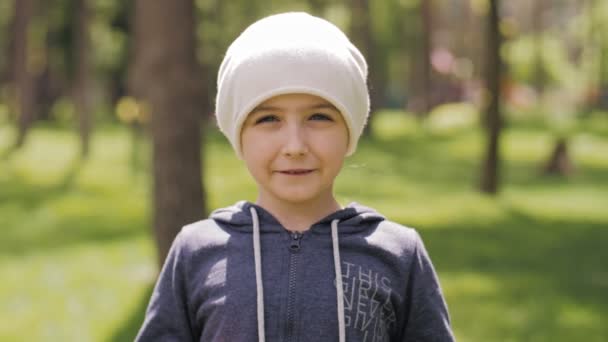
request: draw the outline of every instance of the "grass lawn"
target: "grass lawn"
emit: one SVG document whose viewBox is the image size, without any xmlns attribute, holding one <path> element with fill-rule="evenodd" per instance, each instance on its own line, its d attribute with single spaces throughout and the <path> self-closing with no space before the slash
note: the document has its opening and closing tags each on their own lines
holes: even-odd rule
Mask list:
<svg viewBox="0 0 608 342">
<path fill-rule="evenodd" d="M 552 135 L 538 127 L 514 126 L 507 129 L 502 140 L 502 191 L 498 197 L 484 196 L 475 190 L 483 146 L 483 136 L 476 128 L 437 134 L 421 129 L 415 122 L 397 120 L 388 112 L 375 121 L 378 138 L 362 141 L 356 155 L 348 159 L 336 185 L 341 203 L 356 201 L 374 207 L 390 218 L 419 230 L 437 268 L 450 311 L 458 341 L 608 341 L 608 174 L 608 135 L 605 130 L 581 130 L 570 139 L 570 150 L 578 172 L 568 179 L 541 176 L 539 169 L 552 148 Z M 96 132 L 89 161 L 78 161 L 78 139 L 71 131 L 41 126 L 34 129 L 24 150 L 10 154 L 5 153 L 16 132 L 5 125 L 0 127 L 0 226 L 3 230 L 0 249 L 0 341 L 131 341 L 139 328 L 156 274 L 154 247 L 150 234 L 148 145 L 140 145 L 140 161 L 132 162 L 129 131 L 116 127 L 105 127 Z M 228 205 L 240 199 L 254 199 L 255 187 L 223 138 L 215 132 L 208 137 L 205 180 L 211 208 Z"/>
</svg>

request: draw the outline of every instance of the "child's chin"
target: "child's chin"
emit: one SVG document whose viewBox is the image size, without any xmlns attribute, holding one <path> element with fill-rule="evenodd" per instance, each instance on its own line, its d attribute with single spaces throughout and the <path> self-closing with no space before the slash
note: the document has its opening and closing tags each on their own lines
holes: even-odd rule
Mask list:
<svg viewBox="0 0 608 342">
<path fill-rule="evenodd" d="M 284 196 L 282 199 L 286 202 L 293 204 L 303 204 L 308 203 L 312 201 L 314 201 L 315 197 L 314 196 L 300 195 L 292 195 L 288 196 Z"/>
<path fill-rule="evenodd" d="M 321 198 L 315 194 L 308 191 L 303 191 L 301 192 L 293 192 L 286 194 L 282 194 L 281 198 L 282 200 L 291 204 L 306 204 L 314 202 Z"/>
</svg>

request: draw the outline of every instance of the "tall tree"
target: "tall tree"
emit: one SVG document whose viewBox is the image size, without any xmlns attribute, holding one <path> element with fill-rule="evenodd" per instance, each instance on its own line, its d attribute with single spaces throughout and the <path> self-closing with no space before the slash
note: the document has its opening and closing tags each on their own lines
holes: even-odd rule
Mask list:
<svg viewBox="0 0 608 342">
<path fill-rule="evenodd" d="M 308 0 L 308 3 L 312 13 L 317 16 L 323 17 L 327 4 L 327 0 Z"/>
<path fill-rule="evenodd" d="M 411 43 L 417 46 L 415 50 L 411 51 L 409 88 L 410 90 L 410 100 L 408 104 L 408 109 L 416 113 L 421 117 L 429 112 L 432 107 L 432 80 L 431 57 L 433 29 L 433 19 L 432 0 L 419 1 L 418 9 L 419 13 L 417 17 L 415 28 L 415 40 Z"/>
<path fill-rule="evenodd" d="M 203 109 L 201 112 L 203 120 L 208 121 L 214 119 L 213 110 L 214 112 L 215 88 L 215 79 L 209 75 L 216 75 L 226 47 L 223 44 L 223 39 L 225 27 L 223 17 L 226 3 L 221 1 L 215 1 L 210 6 L 199 8 L 199 25 L 198 32 L 202 31 L 207 34 L 198 37 L 198 41 L 204 48 L 199 55 L 206 94 L 204 101 Z"/>
<path fill-rule="evenodd" d="M 372 18 L 369 0 L 352 0 L 351 5 L 352 12 L 350 30 L 354 43 L 361 51 L 367 61 L 369 69 L 368 83 L 370 95 L 371 108 L 370 109 L 370 117 L 378 107 L 383 106 L 384 94 L 386 89 L 385 84 L 385 80 L 382 76 L 382 71 L 384 68 L 380 60 L 379 47 L 373 35 L 372 22 Z M 362 134 L 369 135 L 372 129 L 372 122 L 371 117 Z"/>
<path fill-rule="evenodd" d="M 79 129 L 81 141 L 81 155 L 84 157 L 88 156 L 91 127 L 92 122 L 90 96 L 91 89 L 90 66 L 90 45 L 89 30 L 90 14 L 89 5 L 87 0 L 74 0 L 74 14 L 73 33 L 74 41 L 72 45 L 73 59 L 75 66 L 72 82 L 72 95 L 74 100 L 75 108 L 79 121 Z"/>
<path fill-rule="evenodd" d="M 487 46 L 486 73 L 485 71 L 486 85 L 490 97 L 485 114 L 485 127 L 487 138 L 486 152 L 482 167 L 480 187 L 481 191 L 486 193 L 493 194 L 498 193 L 499 181 L 499 141 L 502 124 L 500 103 L 501 99 L 501 78 L 503 63 L 500 53 L 502 42 L 502 37 L 499 28 L 499 12 L 500 0 L 490 0 L 489 13 L 487 21 L 488 25 L 486 41 Z"/>
<path fill-rule="evenodd" d="M 546 8 L 546 4 L 544 0 L 537 0 L 534 4 L 534 14 L 531 18 L 535 36 L 535 50 L 534 83 L 539 99 L 542 99 L 547 78 L 544 65 L 544 60 L 543 56 L 544 50 L 543 42 L 544 26 L 544 16 Z"/>
<path fill-rule="evenodd" d="M 563 176 L 570 175 L 574 170 L 574 165 L 569 156 L 568 149 L 568 142 L 567 137 L 563 136 L 559 136 L 556 140 L 553 148 L 549 158 L 544 167 L 544 173 L 549 174 Z"/>
<path fill-rule="evenodd" d="M 421 44 L 420 69 L 421 75 L 420 79 L 421 83 L 420 85 L 422 105 L 422 111 L 425 115 L 429 113 L 432 108 L 432 90 L 433 86 L 432 82 L 431 51 L 433 47 L 432 41 L 433 29 L 433 19 L 432 0 L 425 0 L 420 1 L 421 11 L 421 35 L 420 40 Z"/>
<path fill-rule="evenodd" d="M 555 139 L 554 146 L 550 155 L 544 166 L 544 170 L 545 174 L 550 174 L 562 176 L 567 176 L 571 174 L 575 171 L 575 167 L 570 155 L 568 146 L 569 138 L 567 133 L 560 131 Z M 578 3 L 579 8 L 576 8 L 582 13 L 587 13 L 587 8 L 592 6 L 591 1 L 583 1 Z M 573 62 L 580 65 L 582 62 L 582 53 L 576 53 Z M 563 4 L 554 4 L 562 13 L 566 14 L 568 7 Z M 573 111 L 567 115 L 573 115 L 576 105 L 565 107 L 571 107 L 565 110 Z M 581 52 L 583 49 L 584 43 L 580 46 L 576 46 Z M 576 45 L 581 44 L 577 42 Z M 591 26 L 593 23 L 591 20 Z"/>
<path fill-rule="evenodd" d="M 150 126 L 153 143 L 153 165 L 154 229 L 158 250 L 158 264 L 162 265 L 174 238 L 184 224 L 203 218 L 205 207 L 204 193 L 201 178 L 201 151 L 200 146 L 202 133 L 200 115 L 204 93 L 200 69 L 196 56 L 195 35 L 194 0 L 155 1 L 135 0 L 134 13 L 134 56 L 130 72 L 130 87 L 136 96 L 146 100 L 150 109 Z"/>
<path fill-rule="evenodd" d="M 32 57 L 29 52 L 31 51 L 31 36 L 28 31 L 33 17 L 34 8 L 34 4 L 33 0 L 15 0 L 14 13 L 12 28 L 12 46 L 13 50 L 11 59 L 12 65 L 12 76 L 14 92 L 13 101 L 13 105 L 17 114 L 17 120 L 18 132 L 14 147 L 19 148 L 24 144 L 28 130 L 35 118 L 34 97 L 35 79 L 35 75 L 32 69 Z"/>
<path fill-rule="evenodd" d="M 11 80 L 11 70 L 9 70 L 9 66 L 10 60 L 13 50 L 11 46 L 12 42 L 11 38 L 9 38 L 13 36 L 12 30 L 13 31 L 10 20 L 4 19 L 0 16 L 0 81 L 0 85 L 8 84 Z M 13 4 L 11 3 L 5 3 L 5 10 L 7 5 L 9 6 L 8 10 L 14 15 Z M 0 98 L 0 100 L 5 100 L 4 98 Z"/>
<path fill-rule="evenodd" d="M 44 62 L 36 68 L 34 97 L 36 109 L 36 120 L 48 120 L 53 119 L 53 106 L 63 95 L 69 95 L 70 90 L 69 73 L 74 69 L 72 61 L 72 39 L 75 30 L 72 18 L 72 0 L 54 0 L 52 1 L 36 1 L 36 12 L 43 15 L 36 15 L 34 22 L 43 22 L 46 27 L 44 34 L 36 38 L 40 39 L 39 49 L 34 53 L 38 56 L 44 56 Z"/>
<path fill-rule="evenodd" d="M 606 33 L 606 28 L 608 28 L 600 15 L 602 13 L 601 0 L 589 0 L 587 3 L 589 21 L 591 22 L 591 26 L 590 33 L 592 37 L 590 46 L 595 46 L 597 49 L 597 78 L 596 83 L 597 93 L 595 101 L 592 105 L 597 108 L 604 110 L 608 109 L 608 36 Z"/>
</svg>

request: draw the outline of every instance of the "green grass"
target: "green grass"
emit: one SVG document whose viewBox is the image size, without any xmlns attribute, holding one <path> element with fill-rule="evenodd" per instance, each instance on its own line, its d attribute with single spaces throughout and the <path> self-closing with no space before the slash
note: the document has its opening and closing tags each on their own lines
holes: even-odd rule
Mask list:
<svg viewBox="0 0 608 342">
<path fill-rule="evenodd" d="M 462 127 L 438 135 L 426 126 L 388 112 L 376 119 L 376 139 L 362 141 L 356 155 L 348 159 L 335 189 L 342 204 L 353 200 L 376 208 L 391 219 L 419 229 L 437 269 L 451 313 L 454 330 L 459 341 L 604 341 L 608 339 L 608 266 L 608 135 L 603 131 L 584 130 L 571 137 L 570 147 L 578 172 L 568 179 L 541 176 L 540 169 L 551 150 L 553 139 L 542 127 L 513 126 L 502 136 L 502 192 L 494 198 L 475 191 L 484 138 L 479 129 Z M 112 126 L 96 132 L 89 161 L 79 161 L 77 136 L 65 130 L 36 126 L 23 150 L 6 154 L 15 132 L 6 126 L 0 128 L 0 226 L 3 230 L 0 255 L 0 341 L 34 340 L 55 341 L 131 341 L 140 325 L 156 273 L 154 248 L 150 233 L 149 204 L 148 147 L 142 144 L 140 163 L 132 163 L 129 132 Z M 214 132 L 208 136 L 205 180 L 211 208 L 228 205 L 238 200 L 255 198 L 255 186 L 223 137 Z"/>
</svg>

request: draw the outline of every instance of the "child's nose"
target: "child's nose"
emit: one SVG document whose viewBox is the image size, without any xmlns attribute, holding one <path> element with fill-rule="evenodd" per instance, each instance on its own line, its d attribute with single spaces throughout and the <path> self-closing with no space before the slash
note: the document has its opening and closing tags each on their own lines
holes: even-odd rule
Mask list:
<svg viewBox="0 0 608 342">
<path fill-rule="evenodd" d="M 288 126 L 288 128 L 285 133 L 285 137 L 283 149 L 283 153 L 288 156 L 300 156 L 304 155 L 308 153 L 308 149 L 305 136 L 305 132 L 303 130 L 298 124 L 293 124 Z"/>
</svg>

